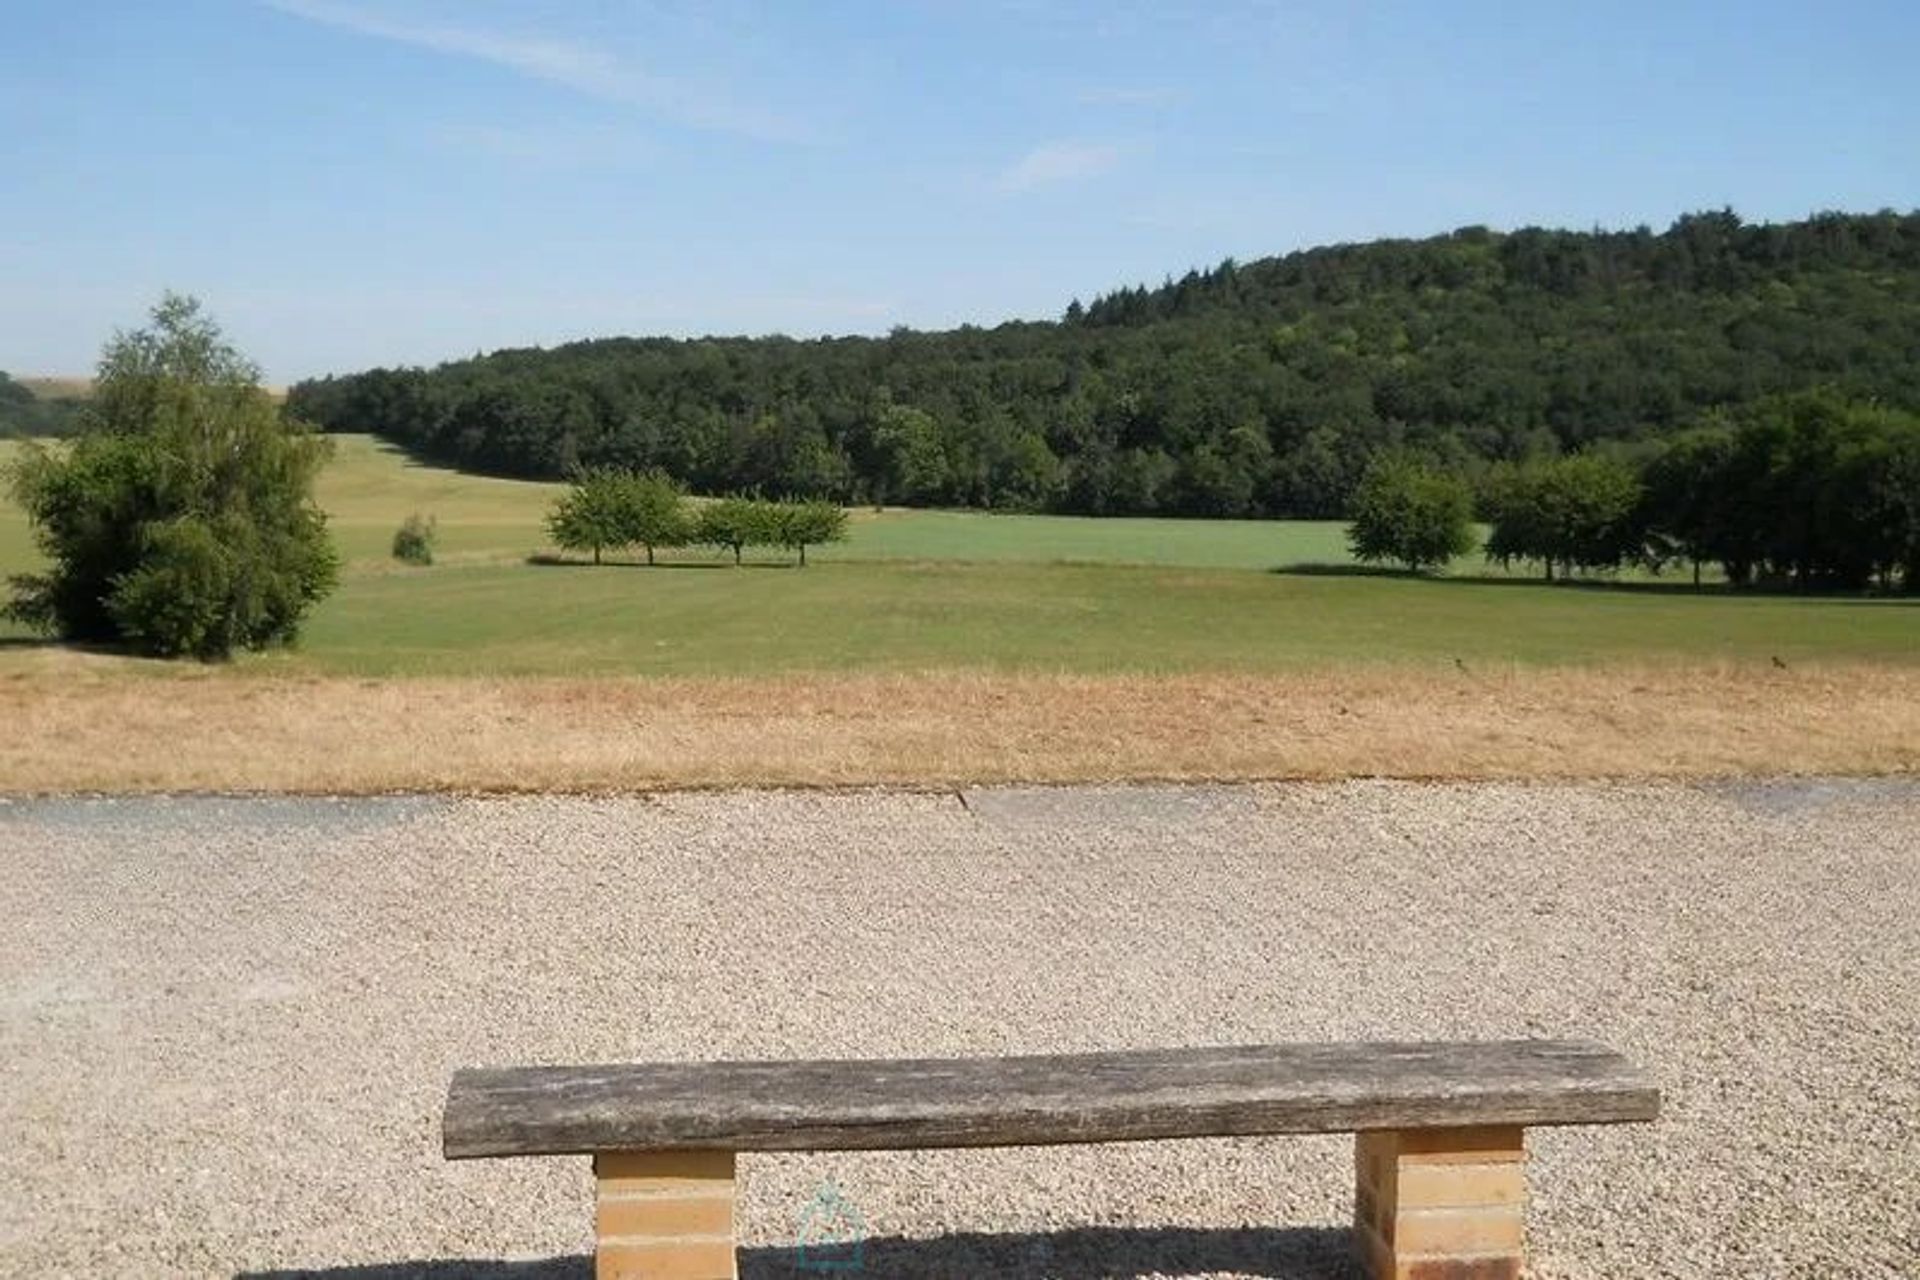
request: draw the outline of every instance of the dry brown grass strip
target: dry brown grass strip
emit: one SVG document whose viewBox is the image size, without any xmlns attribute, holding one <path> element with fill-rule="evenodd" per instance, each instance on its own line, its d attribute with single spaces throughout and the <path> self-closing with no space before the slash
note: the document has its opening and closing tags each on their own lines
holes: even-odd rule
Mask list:
<svg viewBox="0 0 1920 1280">
<path fill-rule="evenodd" d="M 610 790 L 749 785 L 822 786 L 1153 779 L 1618 777 L 1907 772 L 1920 768 L 1920 669 L 1871 665 L 1778 669 L 1707 665 L 1448 671 L 1366 667 L 1282 675 L 1101 676 L 958 673 L 705 679 L 409 679 L 291 678 L 220 672 L 130 675 L 113 663 L 63 658 L 15 667 L 0 683 L 0 789 L 13 792 L 203 790 L 296 792 Z"/>
</svg>

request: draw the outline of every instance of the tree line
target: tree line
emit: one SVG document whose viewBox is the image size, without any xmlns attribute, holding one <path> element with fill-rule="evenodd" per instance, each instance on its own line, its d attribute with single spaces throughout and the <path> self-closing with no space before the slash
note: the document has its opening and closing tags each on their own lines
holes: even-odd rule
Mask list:
<svg viewBox="0 0 1920 1280">
<path fill-rule="evenodd" d="M 648 564 L 654 565 L 657 550 L 700 544 L 730 551 L 737 565 L 748 547 L 777 546 L 796 552 L 799 564 L 805 566 L 808 547 L 845 540 L 848 514 L 839 505 L 823 500 L 767 500 L 753 495 L 735 495 L 696 504 L 675 480 L 660 471 L 636 472 L 613 468 L 595 468 L 579 473 L 548 516 L 547 530 L 555 545 L 570 551 L 591 553 L 594 564 L 602 564 L 604 551 L 642 547 Z"/>
<path fill-rule="evenodd" d="M 1538 565 L 1546 578 L 1639 565 L 1655 570 L 1685 564 L 1698 584 L 1703 565 L 1716 565 L 1731 584 L 1850 590 L 1866 587 L 1920 591 L 1920 414 L 1849 400 L 1835 391 L 1822 390 L 1774 397 L 1713 416 L 1711 422 L 1649 447 L 1607 447 L 1490 468 L 1476 483 L 1433 457 L 1398 451 L 1376 457 L 1357 489 L 1349 544 L 1363 561 L 1394 561 L 1414 570 L 1443 565 L 1473 549 L 1475 507 L 1488 526 L 1487 559 Z"/>
<path fill-rule="evenodd" d="M 808 341 L 785 338 L 611 339 L 491 354 L 430 369 L 394 368 L 301 383 L 290 391 L 289 411 L 330 431 L 374 431 L 425 457 L 471 470 L 556 478 L 588 466 L 664 472 L 699 493 L 756 491 L 835 500 L 1110 514 L 1342 517 L 1374 455 L 1412 448 L 1479 482 L 1496 466 L 1663 438 L 1772 396 L 1830 385 L 1849 398 L 1920 409 L 1920 213 L 1826 214 L 1790 224 L 1749 224 L 1728 211 L 1683 216 L 1665 231 L 1460 230 L 1433 238 L 1335 246 L 1191 273 L 1156 288 L 1126 288 L 1069 308 L 1060 321 Z"/>
</svg>

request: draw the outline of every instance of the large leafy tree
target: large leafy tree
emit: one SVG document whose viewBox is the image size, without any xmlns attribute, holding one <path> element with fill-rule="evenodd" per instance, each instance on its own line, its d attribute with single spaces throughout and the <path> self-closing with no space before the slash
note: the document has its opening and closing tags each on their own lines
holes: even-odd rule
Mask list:
<svg viewBox="0 0 1920 1280">
<path fill-rule="evenodd" d="M 876 502 L 929 503 L 939 500 L 947 483 L 947 463 L 939 428 L 932 416 L 919 408 L 893 403 L 890 394 L 882 396 L 871 417 L 871 489 Z"/>
<path fill-rule="evenodd" d="M 1387 452 L 1371 463 L 1356 492 L 1349 534 L 1350 549 L 1360 561 L 1396 561 L 1413 571 L 1443 565 L 1472 549 L 1476 538 L 1471 524 L 1472 498 L 1467 484 L 1458 477 L 1403 454 Z"/>
<path fill-rule="evenodd" d="M 32 448 L 13 475 L 13 486 L 51 568 L 14 579 L 8 615 L 68 639 L 124 643 L 154 655 L 221 659 L 236 651 L 292 642 L 306 613 L 334 585 L 338 562 L 311 488 L 329 452 L 328 442 L 282 414 L 260 383 L 259 369 L 231 346 L 194 298 L 168 293 L 153 310 L 147 328 L 117 334 L 105 347 L 81 434 L 64 451 Z"/>
<path fill-rule="evenodd" d="M 1701 565 L 1712 561 L 1751 564 L 1755 553 L 1742 545 L 1756 540 L 1735 508 L 1736 496 L 1725 482 L 1734 447 L 1733 434 L 1726 429 L 1704 428 L 1677 435 L 1643 468 L 1643 519 L 1650 531 L 1649 548 L 1657 562 L 1677 558 L 1688 561 L 1696 587 L 1701 581 Z"/>
</svg>

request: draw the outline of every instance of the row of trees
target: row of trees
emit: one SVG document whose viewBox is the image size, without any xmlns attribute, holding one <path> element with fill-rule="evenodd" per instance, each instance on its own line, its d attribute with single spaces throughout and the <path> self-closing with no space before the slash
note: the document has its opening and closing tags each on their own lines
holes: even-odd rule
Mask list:
<svg viewBox="0 0 1920 1280">
<path fill-rule="evenodd" d="M 1350 542 L 1358 558 L 1394 561 L 1416 570 L 1443 564 L 1473 549 L 1475 508 L 1489 526 L 1485 555 L 1492 560 L 1538 564 L 1546 577 L 1639 564 L 1657 570 L 1676 562 L 1689 564 L 1697 584 L 1704 564 L 1717 564 L 1730 582 L 1830 589 L 1893 588 L 1920 591 L 1920 415 L 1848 400 L 1829 390 L 1764 400 L 1650 448 L 1602 450 L 1491 468 L 1476 485 L 1433 460 L 1405 453 L 1385 453 L 1371 465 L 1356 493 Z"/>
<path fill-rule="evenodd" d="M 1665 515 L 1643 505 L 1644 490 L 1634 467 L 1620 456 L 1593 452 L 1556 459 L 1503 466 L 1487 477 L 1483 506 L 1490 526 L 1485 555 L 1507 567 L 1517 560 L 1539 564 L 1547 580 L 1578 571 L 1613 570 L 1636 560 L 1660 567 L 1652 523 Z"/>
<path fill-rule="evenodd" d="M 1791 224 L 1751 224 L 1725 212 L 1685 216 L 1664 232 L 1460 231 L 1427 239 L 1338 246 L 1194 273 L 1155 289 L 1127 289 L 1070 309 L 1064 321 L 837 339 L 613 339 L 302 383 L 289 396 L 294 414 L 335 431 L 375 431 L 424 456 L 468 469 L 524 476 L 566 476 L 581 466 L 664 471 L 698 492 L 776 492 L 834 500 L 1115 514 L 1342 517 L 1372 456 L 1407 447 L 1479 482 L 1492 464 L 1668 436 L 1713 410 L 1831 383 L 1849 396 L 1920 409 L 1920 371 L 1909 336 L 1920 330 L 1920 214 L 1826 215 Z"/>
<path fill-rule="evenodd" d="M 808 547 L 840 541 L 846 537 L 847 512 L 836 504 L 818 500 L 771 501 L 751 496 L 733 496 L 693 504 L 678 483 L 660 471 L 634 472 L 602 467 L 580 473 L 548 517 L 548 535 L 564 550 L 590 552 L 597 565 L 607 550 L 642 546 L 649 566 L 655 563 L 658 549 L 697 545 L 728 549 L 739 564 L 747 547 L 780 546 L 796 552 L 804 567 Z"/>
</svg>

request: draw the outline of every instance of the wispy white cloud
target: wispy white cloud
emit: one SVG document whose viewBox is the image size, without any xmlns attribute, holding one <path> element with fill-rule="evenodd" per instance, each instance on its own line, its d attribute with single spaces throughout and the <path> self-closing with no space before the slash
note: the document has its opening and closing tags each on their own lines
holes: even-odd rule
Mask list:
<svg viewBox="0 0 1920 1280">
<path fill-rule="evenodd" d="M 411 21 L 376 9 L 326 0 L 263 0 L 269 7 L 297 18 L 446 55 L 483 61 L 602 100 L 642 108 L 689 127 L 781 142 L 806 141 L 810 132 L 798 122 L 779 114 L 736 102 L 714 89 L 677 78 L 651 74 L 606 50 L 568 38 L 503 32 L 473 26 Z"/>
<path fill-rule="evenodd" d="M 997 184 L 1002 191 L 1019 192 L 1043 186 L 1089 179 L 1111 171 L 1125 155 L 1123 148 L 1114 145 L 1067 142 L 1054 142 L 1035 147 L 1000 174 Z"/>
</svg>

